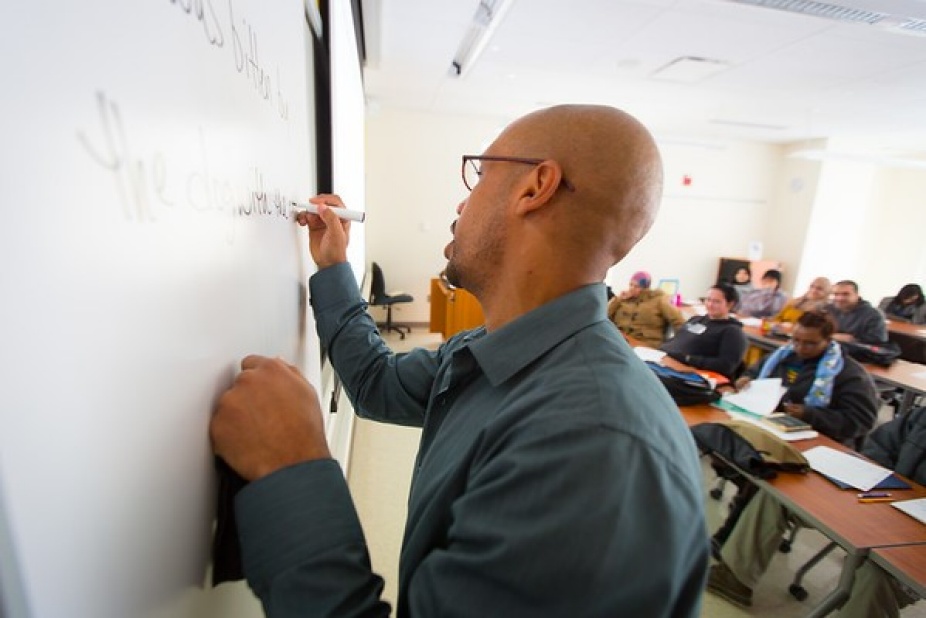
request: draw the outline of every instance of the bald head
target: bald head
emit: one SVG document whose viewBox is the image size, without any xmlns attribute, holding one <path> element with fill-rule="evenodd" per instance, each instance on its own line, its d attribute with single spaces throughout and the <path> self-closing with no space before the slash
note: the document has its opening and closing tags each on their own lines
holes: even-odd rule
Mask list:
<svg viewBox="0 0 926 618">
<path fill-rule="evenodd" d="M 662 190 L 662 170 L 661 159 L 653 139 L 645 127 L 630 115 L 612 107 L 593 105 L 562 105 L 533 112 L 510 125 L 499 139 L 512 142 L 516 151 L 555 160 L 562 166 L 563 174 L 576 188 L 575 192 L 562 191 L 557 194 L 557 199 L 573 202 L 582 213 L 582 217 L 570 216 L 569 224 L 558 227 L 566 241 L 573 244 L 576 251 L 599 251 L 598 258 L 609 260 L 608 266 L 615 264 L 625 256 L 650 228 L 657 212 Z"/>
</svg>

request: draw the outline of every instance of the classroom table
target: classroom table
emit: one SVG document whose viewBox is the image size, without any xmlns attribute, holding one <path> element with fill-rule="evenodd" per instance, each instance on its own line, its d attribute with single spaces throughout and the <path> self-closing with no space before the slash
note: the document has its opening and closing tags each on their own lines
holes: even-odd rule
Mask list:
<svg viewBox="0 0 926 618">
<path fill-rule="evenodd" d="M 926 363 L 926 325 L 919 325 L 893 320 L 887 320 L 888 338 L 900 346 L 902 359 L 918 363 Z"/>
<path fill-rule="evenodd" d="M 925 568 L 923 560 L 914 568 L 906 563 L 908 552 L 901 552 L 898 548 L 917 547 L 926 548 L 926 526 L 887 503 L 858 503 L 856 490 L 843 490 L 819 474 L 812 471 L 805 474 L 781 473 L 773 479 L 765 480 L 749 477 L 761 490 L 766 491 L 782 505 L 808 525 L 816 529 L 843 548 L 847 555 L 836 587 L 807 616 L 812 617 L 824 616 L 836 609 L 848 598 L 854 581 L 855 571 L 874 550 L 885 550 L 877 559 L 891 563 L 891 573 L 897 573 L 902 581 L 922 585 Z M 727 412 L 708 404 L 678 407 L 686 424 L 692 426 L 707 422 L 723 422 L 731 417 Z M 854 451 L 822 434 L 815 438 L 790 442 L 801 452 L 817 446 L 825 446 L 845 452 Z M 926 498 L 926 487 L 904 478 L 911 486 L 911 490 L 894 490 L 900 499 Z M 876 368 L 896 383 L 904 382 L 899 372 L 909 371 L 911 366 L 925 368 L 905 361 L 898 361 L 900 368 L 891 373 L 889 368 Z M 676 370 L 691 370 L 691 368 L 669 357 L 664 357 L 662 363 Z M 923 558 L 916 550 L 910 550 L 911 559 Z M 632 346 L 638 343 L 632 338 L 627 339 Z"/>
<path fill-rule="evenodd" d="M 886 503 L 858 503 L 855 490 L 843 490 L 819 474 L 812 471 L 806 474 L 781 473 L 769 481 L 749 477 L 760 489 L 766 491 L 782 505 L 808 525 L 816 529 L 843 548 L 847 554 L 837 587 L 809 613 L 811 617 L 824 616 L 841 605 L 850 594 L 856 569 L 874 549 L 912 546 L 926 547 L 926 526 Z M 709 405 L 679 407 L 686 424 L 691 426 L 706 422 L 717 422 L 729 419 L 728 413 Z M 852 450 L 823 435 L 790 443 L 801 452 L 820 445 L 848 452 Z M 911 490 L 894 490 L 900 499 L 926 498 L 926 488 L 906 479 L 911 485 Z M 920 577 L 915 569 L 900 579 L 907 581 Z M 899 571 L 906 567 L 902 562 L 892 567 Z"/>
<path fill-rule="evenodd" d="M 917 544 L 873 549 L 868 558 L 889 573 L 901 582 L 915 591 L 922 598 L 926 598 L 926 544 Z"/>
<path fill-rule="evenodd" d="M 889 333 L 890 332 L 906 335 L 910 337 L 916 338 L 926 342 L 926 325 L 919 325 L 892 319 L 888 319 L 886 322 Z"/>
<path fill-rule="evenodd" d="M 904 414 L 912 408 L 917 396 L 926 395 L 926 365 L 898 359 L 888 367 L 867 364 L 863 366 L 876 381 L 901 389 L 903 393 L 898 412 L 900 414 Z"/>
</svg>

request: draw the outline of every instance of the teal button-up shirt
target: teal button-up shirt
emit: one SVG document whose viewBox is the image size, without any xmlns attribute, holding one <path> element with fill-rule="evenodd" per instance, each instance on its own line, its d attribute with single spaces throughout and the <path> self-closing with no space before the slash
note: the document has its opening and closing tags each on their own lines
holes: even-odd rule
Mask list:
<svg viewBox="0 0 926 618">
<path fill-rule="evenodd" d="M 488 334 L 483 328 L 455 335 L 436 351 L 420 349 L 394 356 L 382 341 L 345 264 L 319 271 L 309 282 L 318 331 L 359 415 L 383 421 L 424 427 L 410 494 L 399 576 L 398 616 L 569 616 L 698 616 L 708 557 L 699 466 L 693 440 L 672 400 L 607 318 L 604 285 L 589 285 L 555 300 Z M 337 464 L 326 460 L 292 466 L 251 484 L 238 497 L 238 512 L 246 575 L 270 616 L 388 615 L 379 598 L 382 581 L 370 571 L 363 535 Z"/>
</svg>

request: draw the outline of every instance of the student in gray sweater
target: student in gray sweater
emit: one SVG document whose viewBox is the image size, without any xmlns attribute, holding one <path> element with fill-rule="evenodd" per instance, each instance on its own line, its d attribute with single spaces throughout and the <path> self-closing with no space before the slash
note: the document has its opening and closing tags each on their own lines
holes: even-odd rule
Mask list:
<svg viewBox="0 0 926 618">
<path fill-rule="evenodd" d="M 886 323 L 883 315 L 879 310 L 860 297 L 857 283 L 850 280 L 844 280 L 836 283 L 833 287 L 833 302 L 825 307 L 827 312 L 831 314 L 837 323 L 837 333 L 833 336 L 837 341 L 846 342 L 856 342 L 868 344 L 883 344 L 888 340 Z"/>
</svg>

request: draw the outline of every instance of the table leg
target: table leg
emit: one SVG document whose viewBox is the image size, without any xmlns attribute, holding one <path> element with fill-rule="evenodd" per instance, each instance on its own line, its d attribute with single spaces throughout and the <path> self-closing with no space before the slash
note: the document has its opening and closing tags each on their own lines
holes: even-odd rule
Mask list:
<svg viewBox="0 0 926 618">
<path fill-rule="evenodd" d="M 900 406 L 897 413 L 899 415 L 904 415 L 912 409 L 914 401 L 916 394 L 912 390 L 908 389 L 903 389 L 903 394 L 901 399 Z"/>
<path fill-rule="evenodd" d="M 822 617 L 839 608 L 848 598 L 851 591 L 854 580 L 856 570 L 866 558 L 869 550 L 865 549 L 853 554 L 851 553 L 846 556 L 837 586 L 828 596 L 807 615 L 807 618 L 817 618 Z"/>
</svg>

